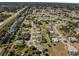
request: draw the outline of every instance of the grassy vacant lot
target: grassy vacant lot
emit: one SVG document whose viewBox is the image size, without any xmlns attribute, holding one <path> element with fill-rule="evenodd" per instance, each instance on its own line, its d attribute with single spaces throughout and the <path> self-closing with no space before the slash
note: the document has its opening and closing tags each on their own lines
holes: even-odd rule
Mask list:
<svg viewBox="0 0 79 59">
<path fill-rule="evenodd" d="M 65 46 L 60 42 L 55 46 L 54 47 L 52 43 L 52 47 L 48 47 L 48 44 L 42 44 L 43 47 L 48 49 L 48 52 L 50 55 L 57 56 L 63 55 L 61 56 L 67 55 L 67 47 Z M 59 53 L 59 51 L 60 51 L 60 52 Z"/>
</svg>

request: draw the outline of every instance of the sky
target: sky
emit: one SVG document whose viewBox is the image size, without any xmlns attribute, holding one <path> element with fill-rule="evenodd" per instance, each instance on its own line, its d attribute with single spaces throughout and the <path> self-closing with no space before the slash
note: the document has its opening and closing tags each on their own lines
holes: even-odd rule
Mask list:
<svg viewBox="0 0 79 59">
<path fill-rule="evenodd" d="M 59 2 L 72 3 L 79 3 L 79 0 L 0 0 L 0 2 Z"/>
</svg>

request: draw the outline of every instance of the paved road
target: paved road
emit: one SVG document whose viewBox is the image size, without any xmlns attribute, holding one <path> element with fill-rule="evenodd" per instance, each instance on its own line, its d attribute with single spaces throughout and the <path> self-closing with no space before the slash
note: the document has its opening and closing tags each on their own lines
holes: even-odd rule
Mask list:
<svg viewBox="0 0 79 59">
<path fill-rule="evenodd" d="M 20 16 L 22 17 L 19 17 L 16 21 L 10 28 L 9 32 L 15 32 L 23 21 L 24 20 L 24 16 Z"/>
<path fill-rule="evenodd" d="M 16 32 L 20 25 L 23 21 L 24 20 L 24 16 L 23 15 L 19 18 L 18 19 L 11 27 L 9 31 L 10 32 Z M 13 48 L 16 43 L 16 39 L 18 38 L 16 35 L 16 38 L 13 42 L 11 47 L 7 54 L 8 56 L 10 52 Z M 18 27 L 18 25 L 19 25 L 19 26 Z"/>
<path fill-rule="evenodd" d="M 9 32 L 8 30 L 9 34 L 6 34 L 6 35 L 3 40 L 2 44 L 6 44 L 6 43 L 10 42 L 11 36 L 12 38 L 14 34 L 15 35 L 16 32 L 20 26 L 20 25 L 23 21 L 24 20 L 24 16 L 22 16 L 18 18 L 16 22 L 13 22 L 15 23 L 11 26 Z"/>
<path fill-rule="evenodd" d="M 1 29 L 6 26 L 6 24 L 13 22 L 11 21 L 16 21 L 16 19 L 24 10 L 28 8 L 29 7 L 25 7 L 23 8 L 13 15 L 4 21 L 3 22 L 0 26 L 0 30 Z"/>
</svg>

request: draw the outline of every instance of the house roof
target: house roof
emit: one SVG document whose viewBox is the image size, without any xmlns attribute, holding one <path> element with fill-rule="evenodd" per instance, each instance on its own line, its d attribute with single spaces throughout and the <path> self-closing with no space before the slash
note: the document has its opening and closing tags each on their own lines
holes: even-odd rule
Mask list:
<svg viewBox="0 0 79 59">
<path fill-rule="evenodd" d="M 57 42 L 58 42 L 58 38 L 52 38 L 52 41 Z"/>
<path fill-rule="evenodd" d="M 70 47 L 69 45 L 68 50 L 72 52 L 77 52 L 78 51 L 75 47 L 71 46 Z"/>
<path fill-rule="evenodd" d="M 74 31 L 79 32 L 79 28 L 75 28 Z"/>
</svg>

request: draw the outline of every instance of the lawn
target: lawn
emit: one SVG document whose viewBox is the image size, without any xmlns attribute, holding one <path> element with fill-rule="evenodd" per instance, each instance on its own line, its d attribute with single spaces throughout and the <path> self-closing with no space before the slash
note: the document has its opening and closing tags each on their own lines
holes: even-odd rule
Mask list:
<svg viewBox="0 0 79 59">
<path fill-rule="evenodd" d="M 47 32 L 45 27 L 47 26 L 44 24 L 42 25 L 40 25 L 41 31 L 41 33 L 45 38 L 47 42 L 47 43 L 51 45 L 50 37 L 49 36 Z"/>
<path fill-rule="evenodd" d="M 65 46 L 60 42 L 55 46 L 54 47 L 52 43 L 52 47 L 48 47 L 48 44 L 42 44 L 43 47 L 48 49 L 48 53 L 52 56 L 62 56 L 60 55 L 64 56 L 67 55 L 67 47 Z M 60 51 L 60 52 L 59 53 L 59 51 Z"/>
</svg>

